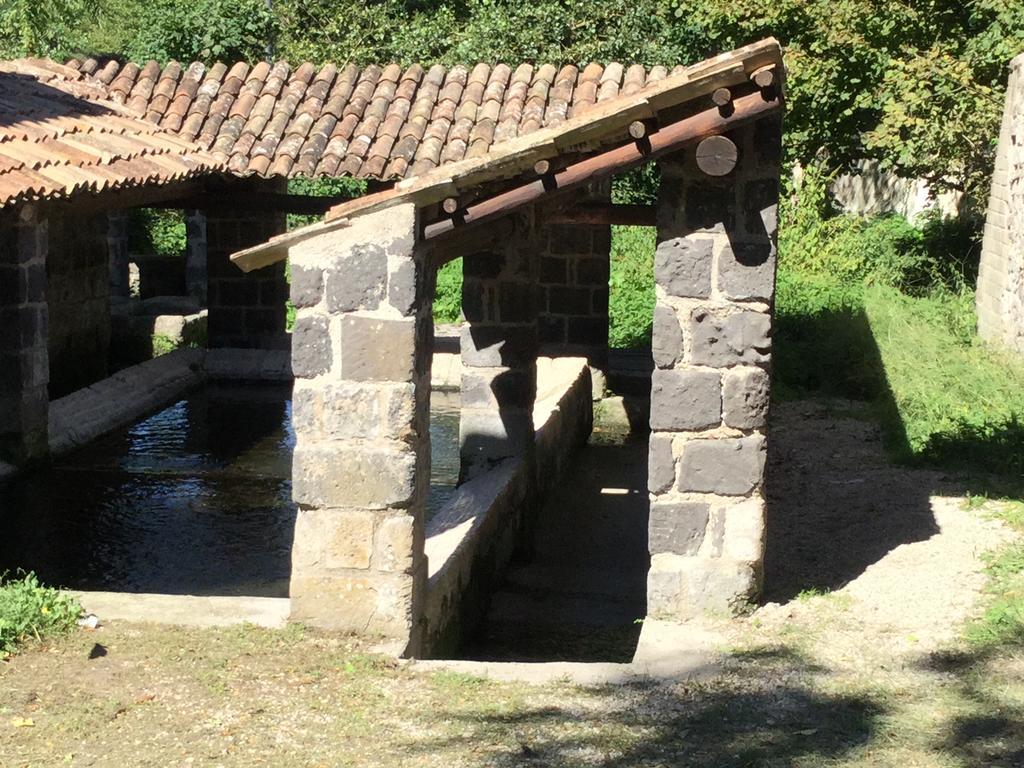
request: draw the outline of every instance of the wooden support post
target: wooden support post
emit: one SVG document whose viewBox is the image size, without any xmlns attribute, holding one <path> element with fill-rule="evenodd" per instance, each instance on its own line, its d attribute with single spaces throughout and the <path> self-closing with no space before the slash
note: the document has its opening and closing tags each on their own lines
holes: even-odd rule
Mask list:
<svg viewBox="0 0 1024 768">
<path fill-rule="evenodd" d="M 444 200 L 442 204 L 442 208 L 445 213 L 452 215 L 456 213 L 459 209 L 459 203 L 457 199 L 453 197 L 449 197 Z"/>
<path fill-rule="evenodd" d="M 769 88 L 775 81 L 774 64 L 769 66 L 762 67 L 751 73 L 750 78 L 752 82 L 760 88 Z"/>
<path fill-rule="evenodd" d="M 736 145 L 729 139 L 723 136 L 712 136 L 701 141 L 696 150 L 696 161 L 699 168 L 705 173 L 711 176 L 724 176 L 733 170 L 737 163 L 738 153 Z"/>
<path fill-rule="evenodd" d="M 727 88 L 723 87 L 715 90 L 712 95 L 712 101 L 716 106 L 723 107 L 729 104 L 732 100 L 732 92 Z"/>
</svg>

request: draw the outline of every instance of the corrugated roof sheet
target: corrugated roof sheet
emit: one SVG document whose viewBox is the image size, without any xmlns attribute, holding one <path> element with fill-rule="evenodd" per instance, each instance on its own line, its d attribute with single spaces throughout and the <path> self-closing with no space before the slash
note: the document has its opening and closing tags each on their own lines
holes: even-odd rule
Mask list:
<svg viewBox="0 0 1024 768">
<path fill-rule="evenodd" d="M 132 113 L 127 107 L 108 101 L 105 87 L 85 80 L 77 70 L 43 60 L 0 61 L 0 207 L 33 200 L 66 198 L 76 194 L 175 182 L 222 168 L 223 164 L 215 156 L 180 136 Z"/>
</svg>

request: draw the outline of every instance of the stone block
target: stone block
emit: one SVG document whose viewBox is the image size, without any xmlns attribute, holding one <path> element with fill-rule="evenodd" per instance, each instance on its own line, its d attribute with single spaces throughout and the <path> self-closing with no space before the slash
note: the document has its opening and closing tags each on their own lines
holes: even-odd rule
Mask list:
<svg viewBox="0 0 1024 768">
<path fill-rule="evenodd" d="M 606 258 L 583 258 L 576 261 L 576 282 L 579 285 L 598 286 L 607 286 L 609 278 L 610 261 Z"/>
<path fill-rule="evenodd" d="M 413 377 L 415 369 L 416 337 L 416 325 L 413 319 L 390 320 L 349 314 L 342 319 L 341 336 L 341 378 L 358 381 L 410 381 Z"/>
<path fill-rule="evenodd" d="M 402 259 L 392 270 L 388 278 L 388 300 L 392 307 L 404 316 L 408 316 L 414 313 L 417 307 L 418 277 L 417 263 L 410 257 Z"/>
<path fill-rule="evenodd" d="M 539 275 L 541 284 L 565 284 L 567 281 L 568 269 L 568 260 L 564 258 L 550 257 L 541 257 L 539 261 Z"/>
<path fill-rule="evenodd" d="M 606 347 L 608 342 L 608 317 L 568 317 L 568 325 L 567 340 L 569 344 L 575 344 L 593 347 Z"/>
<path fill-rule="evenodd" d="M 767 313 L 752 311 L 738 311 L 722 308 L 718 309 L 698 308 L 691 313 L 689 328 L 691 343 L 691 362 L 696 365 L 705 365 L 713 367 L 727 367 L 743 363 L 760 363 L 768 361 L 770 352 L 771 318 Z"/>
<path fill-rule="evenodd" d="M 542 343 L 564 343 L 567 336 L 567 321 L 565 317 L 548 315 L 542 315 L 538 317 L 537 327 L 539 340 Z"/>
<path fill-rule="evenodd" d="M 759 429 L 764 427 L 766 423 L 770 396 L 770 376 L 763 368 L 742 366 L 728 370 L 723 375 L 723 413 L 724 423 L 728 426 L 745 430 Z"/>
<path fill-rule="evenodd" d="M 684 564 L 680 576 L 681 591 L 680 596 L 680 619 L 699 617 L 703 615 L 728 615 L 740 612 L 756 599 L 760 591 L 760 567 L 755 564 L 722 559 L 692 559 Z"/>
<path fill-rule="evenodd" d="M 474 367 L 518 367 L 533 362 L 537 355 L 537 344 L 536 331 L 533 325 L 506 326 L 500 325 L 480 325 L 466 324 L 461 331 L 461 353 L 463 365 Z"/>
<path fill-rule="evenodd" d="M 412 624 L 412 610 L 415 594 L 415 577 L 405 574 L 393 574 L 369 573 L 357 575 L 304 573 L 292 573 L 289 591 L 290 597 L 291 620 L 328 630 L 356 632 L 367 635 L 380 635 L 408 640 Z"/>
<path fill-rule="evenodd" d="M 374 513 L 363 510 L 333 510 L 327 513 L 333 518 L 330 533 L 325 546 L 325 565 L 331 569 L 368 569 L 371 563 L 374 539 Z"/>
<path fill-rule="evenodd" d="M 403 572 L 408 573 L 412 571 L 414 562 L 414 517 L 406 515 L 385 518 L 379 524 L 374 546 L 373 565 L 375 570 L 389 572 Z"/>
<path fill-rule="evenodd" d="M 498 284 L 499 315 L 502 323 L 519 323 L 532 322 L 536 313 L 536 290 L 533 282 L 519 282 L 503 281 Z"/>
<path fill-rule="evenodd" d="M 461 300 L 462 313 L 467 322 L 474 323 L 484 322 L 493 318 L 494 312 L 490 286 L 482 281 L 471 279 L 467 279 L 463 281 Z"/>
<path fill-rule="evenodd" d="M 549 242 L 549 249 L 552 254 L 563 254 L 567 255 L 580 254 L 586 255 L 591 253 L 592 243 L 590 227 L 584 226 L 576 226 L 569 224 L 562 225 L 552 225 L 548 228 L 550 237 Z"/>
<path fill-rule="evenodd" d="M 699 230 L 720 233 L 731 231 L 735 227 L 736 211 L 736 197 L 734 184 L 716 185 L 703 178 L 702 181 L 688 184 L 686 190 L 685 220 L 687 229 L 693 231 Z"/>
<path fill-rule="evenodd" d="M 723 521 L 723 537 L 722 555 L 731 560 L 749 563 L 759 563 L 763 560 L 765 547 L 765 504 L 762 498 L 754 497 L 730 505 L 720 510 Z"/>
<path fill-rule="evenodd" d="M 484 369 L 464 368 L 461 383 L 461 400 L 463 407 L 474 408 L 532 408 L 536 397 L 536 370 L 533 366 L 513 369 Z"/>
<path fill-rule="evenodd" d="M 723 495 L 745 495 L 756 489 L 763 479 L 765 460 L 765 440 L 763 436 L 758 435 L 750 437 L 691 440 L 684 444 L 679 465 L 677 489 L 682 492 L 711 493 Z"/>
<path fill-rule="evenodd" d="M 384 297 L 387 274 L 387 254 L 381 246 L 374 244 L 361 244 L 352 247 L 348 252 L 336 259 L 325 275 L 325 293 L 328 307 L 331 312 L 347 312 L 361 309 L 368 310 L 377 309 Z"/>
<path fill-rule="evenodd" d="M 679 237 L 662 241 L 658 244 L 655 254 L 654 276 L 656 284 L 660 286 L 670 295 L 680 297 L 706 298 L 711 294 L 712 258 L 714 240 L 707 237 Z"/>
<path fill-rule="evenodd" d="M 779 181 L 776 177 L 755 180 L 747 182 L 743 191 L 744 221 L 747 232 L 752 235 L 759 236 L 771 236 L 777 231 L 777 214 L 779 190 Z"/>
<path fill-rule="evenodd" d="M 553 313 L 571 315 L 588 315 L 591 310 L 591 290 L 587 288 L 564 286 L 550 286 L 548 290 L 548 310 Z"/>
<path fill-rule="evenodd" d="M 724 245 L 718 259 L 718 288 L 727 298 L 737 300 L 756 300 L 769 301 L 774 294 L 776 255 L 775 247 L 769 241 L 758 243 L 738 243 Z"/>
<path fill-rule="evenodd" d="M 720 375 L 713 371 L 685 370 L 676 369 L 668 370 L 656 369 L 652 375 L 650 426 L 652 430 L 691 431 L 713 428 L 720 425 L 722 408 Z"/>
<path fill-rule="evenodd" d="M 346 441 L 325 441 L 304 443 L 301 439 L 293 453 L 293 498 L 298 504 L 308 507 L 359 507 L 370 509 L 408 506 L 414 494 L 416 455 L 399 444 L 380 446 L 356 444 Z"/>
<path fill-rule="evenodd" d="M 652 352 L 653 359 L 657 368 L 671 368 L 682 360 L 684 340 L 682 330 L 674 309 L 663 304 L 656 304 L 653 317 Z"/>
<path fill-rule="evenodd" d="M 675 465 L 672 450 L 672 440 L 670 436 L 652 433 L 649 438 L 648 455 L 648 491 L 653 494 L 661 494 L 668 490 L 673 484 L 675 480 Z"/>
<path fill-rule="evenodd" d="M 292 340 L 292 370 L 296 377 L 311 378 L 329 371 L 332 363 L 332 345 L 329 330 L 329 323 L 326 317 L 313 315 L 297 318 L 293 329 Z M 211 313 L 209 324 L 213 324 L 215 313 Z"/>
<path fill-rule="evenodd" d="M 696 502 L 655 502 L 650 506 L 649 529 L 649 550 L 652 555 L 666 552 L 681 555 L 693 555 L 697 553 L 704 539 L 708 523 L 710 509 L 708 504 Z"/>
<path fill-rule="evenodd" d="M 469 255 L 463 258 L 463 278 L 474 278 L 488 280 L 497 278 L 504 268 L 506 259 L 505 254 L 499 251 L 495 252 L 488 251 Z"/>
<path fill-rule="evenodd" d="M 652 556 L 647 578 L 647 614 L 652 618 L 678 619 L 680 611 L 680 598 L 682 587 L 681 572 L 677 562 L 680 558 L 669 553 Z"/>
<path fill-rule="evenodd" d="M 361 382 L 344 381 L 321 388 L 318 400 L 320 421 L 312 426 L 321 434 L 329 438 L 340 439 L 351 439 L 384 437 L 406 440 L 412 435 L 416 404 L 415 399 L 415 388 L 413 384 L 381 384 L 374 382 Z M 297 397 L 293 401 L 293 415 L 297 431 L 306 424 L 304 403 L 296 403 Z M 297 386 L 296 397 L 302 391 Z"/>
<path fill-rule="evenodd" d="M 318 268 L 310 268 L 293 265 L 291 269 L 291 279 L 290 294 L 292 303 L 298 308 L 313 307 L 321 301 L 323 289 L 323 271 Z"/>
</svg>

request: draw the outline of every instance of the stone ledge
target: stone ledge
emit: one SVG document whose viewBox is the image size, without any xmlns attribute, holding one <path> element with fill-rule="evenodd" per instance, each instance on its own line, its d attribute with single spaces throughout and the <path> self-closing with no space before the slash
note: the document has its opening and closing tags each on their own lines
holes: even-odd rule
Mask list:
<svg viewBox="0 0 1024 768">
<path fill-rule="evenodd" d="M 99 382 L 50 403 L 49 422 L 49 446 L 51 454 L 56 455 L 69 451 L 115 429 L 128 425 L 143 415 L 166 405 L 204 381 L 203 363 L 204 351 L 195 349 L 183 349 L 125 369 Z"/>
<path fill-rule="evenodd" d="M 284 381 L 292 381 L 291 354 L 286 350 L 274 350 L 231 348 L 215 348 L 207 351 L 205 358 L 205 372 L 211 380 Z"/>
</svg>

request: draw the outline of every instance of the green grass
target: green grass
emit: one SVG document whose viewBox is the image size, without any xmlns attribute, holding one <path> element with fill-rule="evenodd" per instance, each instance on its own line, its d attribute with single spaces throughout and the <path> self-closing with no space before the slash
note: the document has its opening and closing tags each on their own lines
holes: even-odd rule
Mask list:
<svg viewBox="0 0 1024 768">
<path fill-rule="evenodd" d="M 33 573 L 26 573 L 13 580 L 0 575 L 0 658 L 5 658 L 14 653 L 19 645 L 29 639 L 36 639 L 66 631 L 74 627 L 77 619 L 81 613 L 81 608 L 77 601 L 55 589 L 42 586 Z"/>
</svg>

